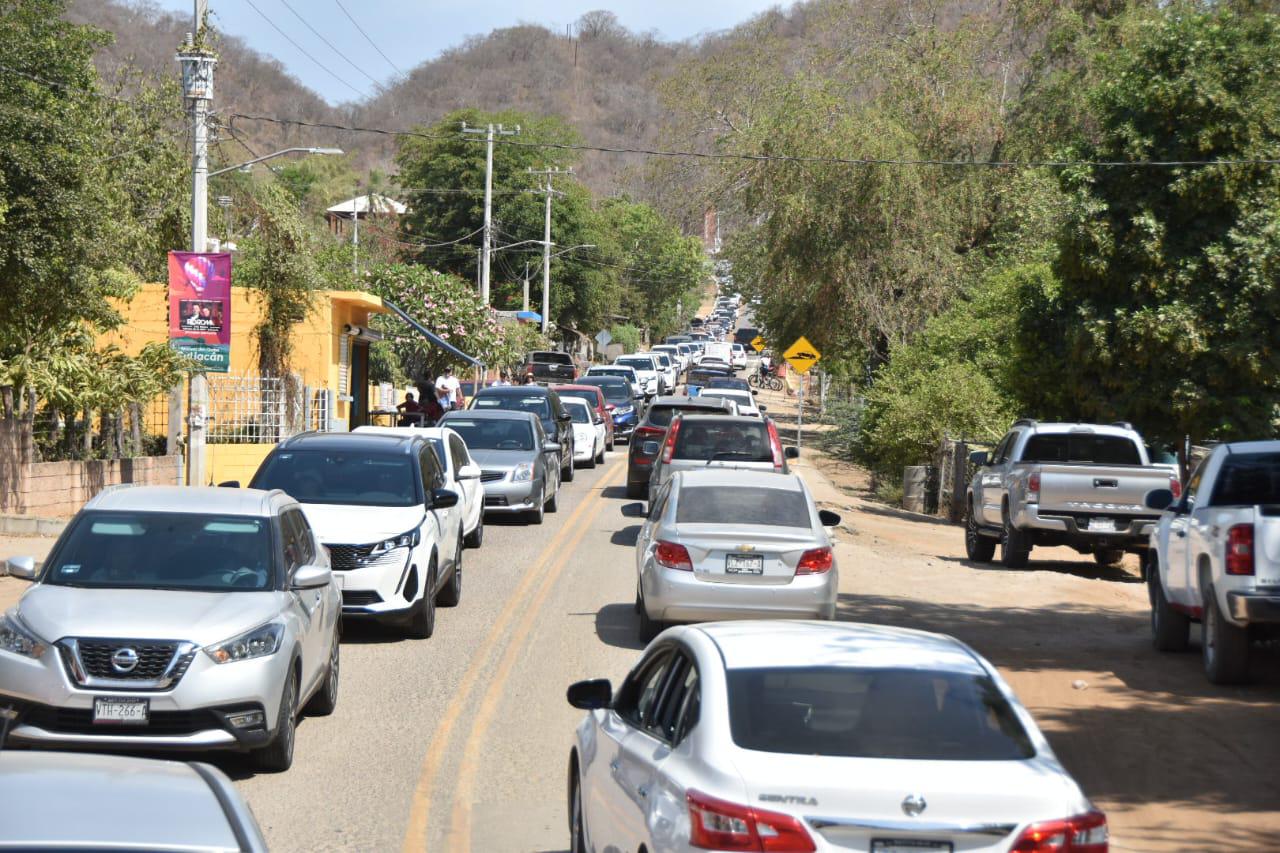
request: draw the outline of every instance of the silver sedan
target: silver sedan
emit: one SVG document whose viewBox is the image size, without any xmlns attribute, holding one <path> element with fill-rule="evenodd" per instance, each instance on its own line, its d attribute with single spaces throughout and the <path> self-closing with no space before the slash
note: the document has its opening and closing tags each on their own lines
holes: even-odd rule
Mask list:
<svg viewBox="0 0 1280 853">
<path fill-rule="evenodd" d="M 657 493 L 636 542 L 637 586 L 636 607 L 641 619 L 641 639 L 650 640 L 669 622 L 690 622 L 730 618 L 834 618 L 839 577 L 829 528 L 841 523 L 838 514 L 818 510 L 804 482 L 797 475 L 714 468 L 677 472 Z"/>
</svg>

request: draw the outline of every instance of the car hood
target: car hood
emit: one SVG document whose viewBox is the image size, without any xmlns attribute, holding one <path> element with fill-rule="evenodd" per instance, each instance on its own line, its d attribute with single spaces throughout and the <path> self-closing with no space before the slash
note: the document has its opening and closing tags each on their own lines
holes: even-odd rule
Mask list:
<svg viewBox="0 0 1280 853">
<path fill-rule="evenodd" d="M 67 636 L 82 637 L 184 640 L 204 645 L 220 642 L 270 620 L 280 613 L 290 596 L 282 591 L 219 593 L 145 589 L 90 589 L 38 583 L 20 601 L 19 612 L 23 621 L 42 638 L 52 642 Z"/>
<path fill-rule="evenodd" d="M 365 544 L 396 536 L 420 526 L 424 515 L 422 506 L 402 507 L 374 507 L 331 504 L 305 504 L 301 506 L 319 541 L 325 544 Z"/>
<path fill-rule="evenodd" d="M 472 449 L 471 454 L 474 460 L 483 468 L 493 470 L 510 469 L 523 462 L 532 462 L 536 460 L 538 454 L 532 450 L 480 450 Z"/>
</svg>

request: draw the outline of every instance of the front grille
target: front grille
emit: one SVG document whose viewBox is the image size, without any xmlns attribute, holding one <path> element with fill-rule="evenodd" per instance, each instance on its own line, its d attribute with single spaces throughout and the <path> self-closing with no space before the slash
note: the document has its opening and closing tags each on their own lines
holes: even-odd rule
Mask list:
<svg viewBox="0 0 1280 853">
<path fill-rule="evenodd" d="M 343 606 L 352 606 L 363 607 L 380 603 L 384 600 L 377 591 L 347 590 L 342 591 L 342 602 Z"/>
<path fill-rule="evenodd" d="M 154 681 L 163 677 L 175 655 L 179 644 L 173 641 L 157 642 L 153 641 L 141 642 L 122 640 L 82 640 L 77 641 L 81 662 L 87 675 L 94 678 L 137 681 Z M 133 649 L 137 656 L 137 664 L 131 671 L 121 672 L 112 665 L 112 658 L 117 652 L 126 648 Z M 183 673 L 189 665 L 191 655 L 187 654 L 182 669 Z"/>
<path fill-rule="evenodd" d="M 325 546 L 330 555 L 331 569 L 339 571 L 349 571 L 362 567 L 362 561 L 370 555 L 374 545 L 350 545 L 334 544 Z"/>
<path fill-rule="evenodd" d="M 508 501 L 506 496 L 498 495 L 486 495 L 484 501 L 484 506 L 499 507 L 503 507 L 508 506 Z"/>
<path fill-rule="evenodd" d="M 504 479 L 506 475 L 506 471 L 499 471 L 483 470 L 480 479 L 482 483 L 489 482 L 495 482 Z"/>
<path fill-rule="evenodd" d="M 177 711 L 151 711 L 147 725 L 95 725 L 92 721 L 93 709 L 59 708 L 41 705 L 30 705 L 22 717 L 21 722 L 52 732 L 66 734 L 116 734 L 132 736 L 173 736 L 193 734 L 201 731 L 224 728 L 220 720 L 211 710 Z"/>
</svg>

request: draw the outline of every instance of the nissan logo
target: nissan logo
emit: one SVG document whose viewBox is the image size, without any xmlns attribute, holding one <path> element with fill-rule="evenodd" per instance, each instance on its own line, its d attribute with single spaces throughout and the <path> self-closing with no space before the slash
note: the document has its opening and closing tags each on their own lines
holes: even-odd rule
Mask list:
<svg viewBox="0 0 1280 853">
<path fill-rule="evenodd" d="M 111 658 L 112 668 L 119 673 L 128 673 L 134 670 L 138 664 L 139 658 L 137 653 L 133 648 L 127 647 L 122 647 L 115 652 Z"/>
<path fill-rule="evenodd" d="M 927 803 L 923 796 L 916 794 L 910 794 L 904 798 L 901 804 L 901 808 L 904 814 L 910 817 L 915 817 L 921 814 L 927 807 Z"/>
</svg>

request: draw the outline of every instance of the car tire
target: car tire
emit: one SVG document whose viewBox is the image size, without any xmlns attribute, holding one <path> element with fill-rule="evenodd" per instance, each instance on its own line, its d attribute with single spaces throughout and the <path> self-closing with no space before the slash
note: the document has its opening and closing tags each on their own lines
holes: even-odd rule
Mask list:
<svg viewBox="0 0 1280 853">
<path fill-rule="evenodd" d="M 615 448 L 616 439 L 612 433 L 606 444 L 605 450 L 608 452 L 613 452 Z M 603 455 L 602 453 L 601 461 L 603 461 Z"/>
<path fill-rule="evenodd" d="M 570 843 L 569 853 L 587 853 L 581 795 L 581 780 L 576 761 L 572 758 L 570 771 L 568 812 Z"/>
<path fill-rule="evenodd" d="M 1180 652 L 1186 650 L 1189 643 L 1190 621 L 1188 616 L 1173 609 L 1167 600 L 1157 567 L 1153 565 L 1148 570 L 1147 582 L 1151 612 L 1151 626 L 1154 648 L 1161 652 Z"/>
<path fill-rule="evenodd" d="M 980 532 L 972 502 L 969 502 L 965 518 L 965 540 L 966 552 L 968 559 L 974 562 L 989 563 L 993 560 L 997 544 L 997 540 L 991 537 L 983 536 Z"/>
<path fill-rule="evenodd" d="M 560 484 L 558 481 L 556 487 L 549 498 L 544 503 L 545 511 L 548 513 L 554 513 L 558 511 L 558 499 Z"/>
<path fill-rule="evenodd" d="M 322 686 L 313 694 L 304 711 L 311 716 L 327 716 L 333 713 L 336 708 L 339 686 L 340 662 L 340 642 L 338 630 L 335 628 L 330 656 Z"/>
<path fill-rule="evenodd" d="M 459 538 L 453 568 L 448 582 L 437 596 L 436 603 L 443 607 L 454 607 L 459 604 L 462 592 L 463 545 L 461 531 L 459 531 Z"/>
<path fill-rule="evenodd" d="M 647 483 L 628 483 L 626 488 L 627 498 L 634 500 L 641 500 L 646 499 L 648 487 Z"/>
<path fill-rule="evenodd" d="M 605 461 L 605 455 L 607 450 L 611 449 L 611 447 L 607 447 L 602 445 L 602 446 L 595 460 L 596 463 L 603 464 Z"/>
<path fill-rule="evenodd" d="M 1249 660 L 1249 642 L 1247 629 L 1239 627 L 1225 621 L 1219 609 L 1212 585 L 1204 587 L 1202 621 L 1202 650 L 1206 675 L 1211 683 L 1221 685 L 1239 684 L 1248 680 Z"/>
<path fill-rule="evenodd" d="M 562 467 L 561 472 L 561 482 L 572 482 L 575 476 L 575 467 L 572 458 L 572 451 L 570 451 L 566 457 L 569 461 L 567 468 Z"/>
<path fill-rule="evenodd" d="M 482 509 L 476 526 L 471 533 L 466 534 L 465 539 L 465 546 L 472 549 L 477 549 L 482 546 L 484 538 L 484 514 Z"/>
<path fill-rule="evenodd" d="M 436 597 L 431 591 L 435 585 L 437 569 L 436 560 L 434 556 L 426 578 L 424 592 L 417 605 L 413 610 L 408 626 L 407 632 L 410 637 L 416 639 L 428 639 L 432 637 L 435 625 Z"/>
<path fill-rule="evenodd" d="M 648 643 L 657 637 L 666 626 L 659 620 L 651 619 L 648 612 L 642 596 L 638 592 L 637 597 L 637 603 L 639 607 L 639 638 L 641 642 Z"/>
<path fill-rule="evenodd" d="M 1029 558 L 1032 548 L 1032 544 L 1029 535 L 1013 526 L 1006 509 L 1004 516 L 1004 524 L 1001 542 L 1001 563 L 1008 568 L 1025 568 L 1028 564 Z"/>
<path fill-rule="evenodd" d="M 251 756 L 254 766 L 263 771 L 276 773 L 288 771 L 292 764 L 295 743 L 298 699 L 298 679 L 296 674 L 291 670 L 286 682 L 278 714 L 275 734 L 268 745 L 252 752 Z"/>
<path fill-rule="evenodd" d="M 539 500 L 535 508 L 526 513 L 526 519 L 529 524 L 536 525 L 541 525 L 544 519 L 546 504 L 547 501 L 544 486 L 544 491 Z"/>
<path fill-rule="evenodd" d="M 594 454 L 594 446 L 593 449 L 593 455 L 588 458 L 584 463 L 584 467 L 590 469 L 594 469 L 597 464 L 597 458 Z"/>
<path fill-rule="evenodd" d="M 1095 551 L 1093 556 L 1098 565 L 1106 567 L 1118 565 L 1123 559 L 1126 552 L 1122 549 L 1102 549 L 1104 550 Z"/>
</svg>

